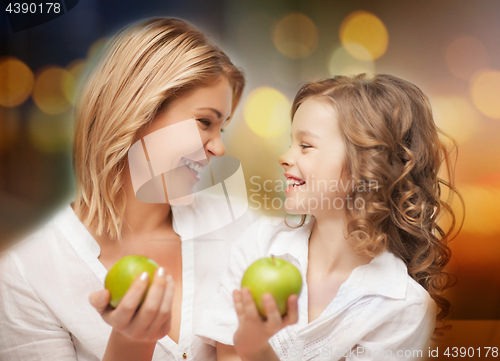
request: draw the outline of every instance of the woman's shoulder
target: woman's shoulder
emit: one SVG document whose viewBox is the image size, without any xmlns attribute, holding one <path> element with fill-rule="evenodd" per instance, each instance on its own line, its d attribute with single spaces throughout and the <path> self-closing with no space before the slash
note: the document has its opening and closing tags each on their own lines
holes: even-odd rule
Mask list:
<svg viewBox="0 0 500 361">
<path fill-rule="evenodd" d="M 60 225 L 66 222 L 70 216 L 71 207 L 69 205 L 53 213 L 44 223 L 33 230 L 25 236 L 15 241 L 0 253 L 0 265 L 10 261 L 12 266 L 14 261 L 18 266 L 23 265 L 42 265 L 48 262 L 53 262 L 53 255 L 64 253 L 67 242 L 64 233 L 61 229 Z M 17 267 L 7 267 L 6 271 L 14 270 Z"/>
</svg>

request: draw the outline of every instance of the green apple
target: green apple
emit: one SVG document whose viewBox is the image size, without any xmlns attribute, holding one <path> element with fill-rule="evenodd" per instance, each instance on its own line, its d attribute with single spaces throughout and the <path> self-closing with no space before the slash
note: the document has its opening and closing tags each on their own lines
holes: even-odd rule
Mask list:
<svg viewBox="0 0 500 361">
<path fill-rule="evenodd" d="M 262 302 L 262 295 L 266 293 L 271 293 L 276 301 L 279 310 L 282 316 L 286 314 L 287 310 L 287 300 L 289 296 L 293 294 L 300 295 L 302 287 L 302 278 L 298 269 L 292 264 L 282 259 L 273 256 L 260 259 L 251 264 L 245 272 L 242 279 L 241 286 L 249 288 L 255 301 L 260 314 L 265 318 L 265 313 Z"/>
<path fill-rule="evenodd" d="M 122 258 L 115 263 L 109 271 L 105 279 L 105 288 L 109 290 L 111 295 L 110 300 L 110 305 L 114 308 L 116 308 L 118 304 L 136 278 L 144 272 L 149 272 L 149 282 L 148 289 L 151 284 L 155 271 L 159 267 L 157 263 L 148 257 L 136 255 L 129 255 Z M 142 304 L 147 292 L 146 290 L 140 302 Z"/>
</svg>

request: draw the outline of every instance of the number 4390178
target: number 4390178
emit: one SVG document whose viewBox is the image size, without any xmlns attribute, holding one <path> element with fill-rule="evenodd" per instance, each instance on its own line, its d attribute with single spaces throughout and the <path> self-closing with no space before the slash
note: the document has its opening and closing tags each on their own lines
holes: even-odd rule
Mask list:
<svg viewBox="0 0 500 361">
<path fill-rule="evenodd" d="M 498 347 L 480 347 L 476 348 L 470 347 L 447 347 L 444 353 L 445 356 L 450 357 L 487 357 L 489 356 L 494 357 L 498 357 Z"/>
<path fill-rule="evenodd" d="M 61 13 L 61 3 L 38 3 L 40 4 L 34 3 L 9 3 L 5 11 L 11 13 L 17 14 L 22 13 L 26 14 L 27 13 L 40 13 L 38 14 L 47 13 Z"/>
</svg>

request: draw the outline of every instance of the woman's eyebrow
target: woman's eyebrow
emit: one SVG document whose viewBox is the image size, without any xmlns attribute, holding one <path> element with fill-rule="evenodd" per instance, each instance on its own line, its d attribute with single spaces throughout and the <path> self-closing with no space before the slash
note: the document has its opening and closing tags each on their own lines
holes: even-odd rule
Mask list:
<svg viewBox="0 0 500 361">
<path fill-rule="evenodd" d="M 221 112 L 214 108 L 208 107 L 200 107 L 202 108 L 197 108 L 197 110 L 209 110 L 215 113 L 218 119 L 222 118 L 222 116 Z"/>
</svg>

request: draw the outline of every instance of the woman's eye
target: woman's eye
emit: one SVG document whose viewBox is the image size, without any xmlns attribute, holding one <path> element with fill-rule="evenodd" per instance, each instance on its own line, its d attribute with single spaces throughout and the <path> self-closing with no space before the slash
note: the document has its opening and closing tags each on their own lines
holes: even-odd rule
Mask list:
<svg viewBox="0 0 500 361">
<path fill-rule="evenodd" d="M 207 127 L 211 125 L 211 121 L 207 119 L 197 119 L 197 121 L 198 121 L 202 124 Z"/>
<path fill-rule="evenodd" d="M 301 149 L 312 148 L 312 146 L 305 144 L 301 144 L 300 147 L 303 148 Z"/>
</svg>

